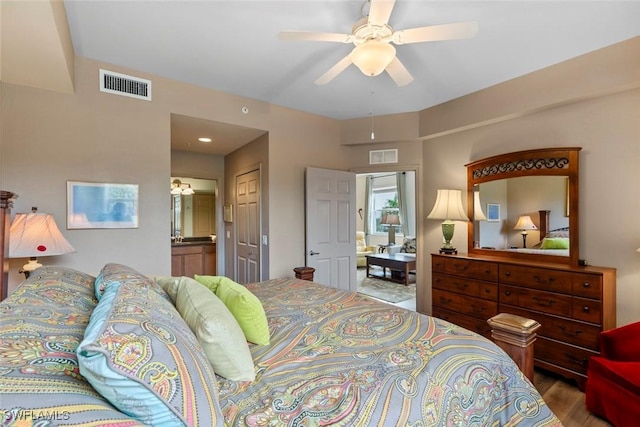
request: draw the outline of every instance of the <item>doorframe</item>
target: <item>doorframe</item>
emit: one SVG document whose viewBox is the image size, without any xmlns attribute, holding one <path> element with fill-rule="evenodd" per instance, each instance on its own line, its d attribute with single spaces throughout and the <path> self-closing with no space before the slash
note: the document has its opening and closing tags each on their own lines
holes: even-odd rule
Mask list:
<svg viewBox="0 0 640 427">
<path fill-rule="evenodd" d="M 383 165 L 371 165 L 353 168 L 349 169 L 357 175 L 376 173 L 382 173 L 405 172 L 413 171 L 415 174 L 415 195 L 416 217 L 416 312 L 426 313 L 426 308 L 425 303 L 427 300 L 425 293 L 424 280 L 425 262 L 424 247 L 424 222 L 422 216 L 424 211 L 423 207 L 422 192 L 421 188 L 423 180 L 421 166 L 417 164 L 402 165 L 394 164 L 385 164 Z M 355 211 L 354 216 L 358 214 Z"/>
</svg>

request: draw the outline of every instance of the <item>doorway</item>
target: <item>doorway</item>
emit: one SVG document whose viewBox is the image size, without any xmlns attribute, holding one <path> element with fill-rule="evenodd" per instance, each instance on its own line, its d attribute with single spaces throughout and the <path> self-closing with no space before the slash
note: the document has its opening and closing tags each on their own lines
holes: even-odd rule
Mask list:
<svg viewBox="0 0 640 427">
<path fill-rule="evenodd" d="M 358 291 L 365 294 L 412 310 L 416 310 L 416 281 L 419 262 L 416 258 L 417 218 L 416 170 L 386 170 L 384 171 L 358 172 L 356 176 L 357 209 L 356 218 L 356 230 L 360 238 L 364 237 L 364 249 L 361 242 L 357 245 L 358 265 L 357 277 Z M 416 266 L 406 278 L 404 271 L 396 271 L 371 265 L 367 276 L 366 255 L 387 257 Z"/>
</svg>

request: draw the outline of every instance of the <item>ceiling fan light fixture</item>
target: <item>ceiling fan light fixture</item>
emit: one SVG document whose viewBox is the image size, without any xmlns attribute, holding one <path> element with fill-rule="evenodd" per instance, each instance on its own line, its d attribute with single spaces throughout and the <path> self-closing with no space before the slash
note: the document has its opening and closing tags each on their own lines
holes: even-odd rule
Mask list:
<svg viewBox="0 0 640 427">
<path fill-rule="evenodd" d="M 370 76 L 376 76 L 382 73 L 395 57 L 396 53 L 396 48 L 389 43 L 375 39 L 371 39 L 362 44 L 355 47 L 350 54 L 351 61 L 360 69 L 363 74 Z"/>
</svg>

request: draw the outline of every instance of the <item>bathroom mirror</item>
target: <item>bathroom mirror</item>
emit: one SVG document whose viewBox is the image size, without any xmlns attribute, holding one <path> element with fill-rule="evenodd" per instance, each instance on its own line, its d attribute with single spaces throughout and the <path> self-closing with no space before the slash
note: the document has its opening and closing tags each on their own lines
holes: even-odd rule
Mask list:
<svg viewBox="0 0 640 427">
<path fill-rule="evenodd" d="M 216 214 L 217 180 L 191 178 L 187 177 L 171 177 L 171 212 L 171 237 L 180 236 L 184 238 L 195 237 L 208 237 L 216 234 Z M 175 186 L 176 180 L 180 182 L 180 186 Z M 179 188 L 183 191 L 178 192 Z"/>
<path fill-rule="evenodd" d="M 468 214 L 473 220 L 468 224 L 468 253 L 576 265 L 579 259 L 578 248 L 579 237 L 578 222 L 578 155 L 580 148 L 571 147 L 522 151 L 496 156 L 467 164 L 468 180 Z M 514 229 L 521 216 L 529 216 L 535 228 L 526 230 Z"/>
</svg>

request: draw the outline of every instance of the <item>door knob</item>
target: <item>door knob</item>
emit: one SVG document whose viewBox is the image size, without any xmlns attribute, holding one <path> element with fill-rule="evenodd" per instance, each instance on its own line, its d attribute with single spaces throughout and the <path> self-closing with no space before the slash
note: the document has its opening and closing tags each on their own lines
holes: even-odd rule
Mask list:
<svg viewBox="0 0 640 427">
<path fill-rule="evenodd" d="M 317 252 L 313 251 L 314 250 L 310 250 L 309 255 L 313 256 L 314 255 L 318 255 L 321 253 Z"/>
</svg>

